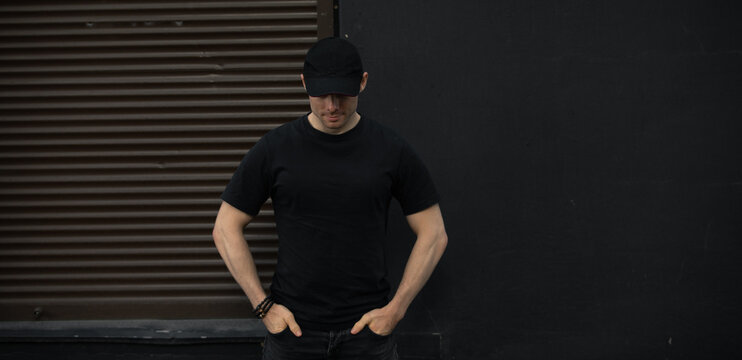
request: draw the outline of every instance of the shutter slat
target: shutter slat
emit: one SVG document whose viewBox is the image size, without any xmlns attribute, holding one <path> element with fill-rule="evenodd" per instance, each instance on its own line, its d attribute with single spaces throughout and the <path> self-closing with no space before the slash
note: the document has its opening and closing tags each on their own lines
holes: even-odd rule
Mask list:
<svg viewBox="0 0 742 360">
<path fill-rule="evenodd" d="M 249 131 L 268 131 L 276 127 L 276 125 L 268 124 L 250 124 L 246 125 L 236 124 L 230 124 L 228 125 L 169 125 L 165 126 L 159 125 L 154 125 L 145 127 L 139 126 L 118 126 L 114 125 L 88 126 L 76 127 L 78 126 L 33 128 L 26 127 L 22 128 L 13 128 L 9 127 L 4 130 L 4 134 L 68 134 L 91 133 L 129 133 L 133 132 L 148 133 L 169 133 L 176 132 L 180 133 L 197 132 L 216 132 Z"/>
<path fill-rule="evenodd" d="M 138 224 L 77 224 L 71 223 L 63 225 L 39 225 L 35 224 L 25 225 L 6 225 L 0 226 L 0 231 L 14 232 L 15 231 L 34 231 L 38 233 L 45 232 L 85 231 L 125 231 L 148 230 L 162 231 L 167 230 L 205 230 L 210 232 L 213 227 L 213 223 L 166 223 L 148 224 L 144 223 Z M 266 229 L 272 229 L 276 226 L 272 224 L 261 224 L 257 223 L 250 226 L 255 230 Z"/>
<path fill-rule="evenodd" d="M 193 162 L 189 163 L 147 164 L 149 163 L 117 163 L 85 164 L 47 164 L 25 165 L 18 165 L 0 166 L 0 171 L 15 171 L 24 170 L 28 171 L 39 170 L 64 170 L 68 171 L 77 170 L 126 170 L 169 169 L 189 169 L 194 167 L 218 169 L 232 170 L 237 167 L 238 163 L 234 162 L 204 162 L 200 163 Z M 226 174 L 232 175 L 231 171 Z"/>
<path fill-rule="evenodd" d="M 51 195 L 55 194 L 62 195 L 107 195 L 142 195 L 153 196 L 157 194 L 193 194 L 200 193 L 219 194 L 225 188 L 222 186 L 201 186 L 197 187 L 175 186 L 139 187 L 140 186 L 112 187 L 81 187 L 67 188 L 48 186 L 32 189 L 15 184 L 9 183 L 17 186 L 14 189 L 0 188 L 0 194 L 7 195 L 31 195 L 35 194 L 42 195 Z M 1 180 L 5 177 L 0 177 L 0 182 Z"/>
<path fill-rule="evenodd" d="M 64 305 L 71 310 L 79 306 L 78 304 L 83 302 L 88 306 L 114 305 L 118 308 L 141 302 L 142 295 L 130 296 L 92 296 L 63 298 L 44 294 L 44 296 L 38 296 L 22 298 L 12 298 L 4 299 L 3 303 L 10 305 L 20 306 L 30 301 L 34 301 L 48 305 L 45 309 L 59 305 Z M 209 294 L 207 295 L 197 295 L 185 296 L 181 295 L 169 296 L 147 296 L 147 300 L 148 305 L 162 304 L 167 305 L 179 305 L 182 303 L 197 303 L 188 305 L 193 305 L 206 303 L 211 304 L 228 304 L 232 302 L 237 302 L 242 303 L 246 306 L 250 306 L 244 295 L 236 293 L 230 296 Z M 268 284 L 264 282 L 264 287 Z"/>
<path fill-rule="evenodd" d="M 35 212 L 30 214 L 22 213 L 9 214 L 4 218 L 19 220 L 42 219 L 92 219 L 111 218 L 115 219 L 134 218 L 171 218 L 175 219 L 186 218 L 212 217 L 214 215 L 213 211 L 171 211 L 167 213 L 159 212 L 131 212 L 112 211 L 103 213 L 99 212 L 89 213 L 83 212 L 49 213 Z M 261 212 L 261 215 L 267 216 L 272 215 L 268 212 Z"/>
<path fill-rule="evenodd" d="M 53 236 L 35 237 L 5 237 L 0 240 L 0 244 L 20 245 L 35 244 L 73 244 L 78 243 L 89 244 L 93 243 L 98 244 L 140 243 L 144 242 L 151 243 L 190 242 L 208 242 L 212 241 L 211 236 L 201 235 L 168 235 L 156 236 L 152 235 L 122 236 L 118 235 L 100 236 Z M 271 233 L 261 235 L 254 232 L 251 234 L 246 234 L 245 238 L 249 243 L 258 242 L 272 242 L 278 239 L 276 235 Z"/>
<path fill-rule="evenodd" d="M 219 256 L 211 235 L 224 188 L 247 151 L 267 132 L 308 112 L 308 100 L 299 78 L 306 50 L 317 40 L 318 20 L 317 2 L 304 0 L 187 2 L 178 1 L 140 2 L 101 0 L 71 3 L 30 0 L 14 5 L 0 5 L 0 320 L 33 320 L 34 309 L 41 308 L 56 320 L 123 319 L 156 317 L 175 318 L 251 317 L 251 306 Z M 279 242 L 270 198 L 246 229 L 244 238 L 253 252 L 262 285 L 268 288 L 275 268 Z"/>
<path fill-rule="evenodd" d="M 154 121 L 161 121 L 167 123 L 173 120 L 198 120 L 202 121 L 209 120 L 216 123 L 216 120 L 227 121 L 231 124 L 238 120 L 245 122 L 258 119 L 262 122 L 272 119 L 278 123 L 280 120 L 288 118 L 295 118 L 306 113 L 305 111 L 297 111 L 291 112 L 283 111 L 267 114 L 260 116 L 261 112 L 246 113 L 242 116 L 238 113 L 231 112 L 217 113 L 206 111 L 199 114 L 183 114 L 179 116 L 178 114 L 148 114 L 144 113 L 137 115 L 118 114 L 110 115 L 101 114 L 91 115 L 70 115 L 60 114 L 56 116 L 50 115 L 34 115 L 16 116 L 8 115 L 0 118 L 0 124 L 9 124 L 6 126 L 14 126 L 12 122 L 19 122 L 27 124 L 34 122 L 64 122 L 68 121 L 83 122 L 105 122 L 128 121 L 146 121 L 151 123 Z"/>
<path fill-rule="evenodd" d="M 1 73 L 11 74 L 16 73 L 30 74 L 37 73 L 69 73 L 100 72 L 104 71 L 111 72 L 126 72 L 137 71 L 141 72 L 162 71 L 208 71 L 231 70 L 266 70 L 264 71 L 287 69 L 294 69 L 300 72 L 303 66 L 303 62 L 270 62 L 236 63 L 237 62 L 226 65 L 205 63 L 189 63 L 157 64 L 124 64 L 102 65 L 101 64 L 78 66 L 67 66 L 52 64 L 44 66 L 9 66 L 2 69 Z"/>
<path fill-rule="evenodd" d="M 0 18 L 0 25 L 53 24 L 92 24 L 104 22 L 109 23 L 139 23 L 170 22 L 179 27 L 179 22 L 194 21 L 228 21 L 235 22 L 257 20 L 261 21 L 278 20 L 309 20 L 316 19 L 317 13 L 312 11 L 300 12 L 290 12 L 261 12 L 255 13 L 247 12 L 237 13 L 201 14 L 197 13 L 167 14 L 125 15 L 114 16 L 98 14 L 92 14 L 87 16 L 69 15 L 62 13 L 58 13 L 57 16 L 50 17 L 37 15 L 18 15 L 6 18 Z"/>
<path fill-rule="evenodd" d="M 0 110 L 33 110 L 64 109 L 68 110 L 101 109 L 108 109 L 112 108 L 125 109 L 169 108 L 176 107 L 182 108 L 189 107 L 242 107 L 259 106 L 263 107 L 274 106 L 284 106 L 307 107 L 308 102 L 304 99 L 299 99 L 281 100 L 269 99 L 267 100 L 195 100 L 153 101 L 105 101 L 105 100 L 86 102 L 39 102 L 17 103 L 0 104 Z"/>
<path fill-rule="evenodd" d="M 229 45 L 234 46 L 266 45 L 281 44 L 302 44 L 311 45 L 317 38 L 290 38 L 290 37 L 279 39 L 244 39 L 242 38 L 230 39 L 219 38 L 215 39 L 172 39 L 154 40 L 145 38 L 142 40 L 102 40 L 68 41 L 30 42 L 21 41 L 4 43 L 0 43 L 0 49 L 9 50 L 22 50 L 42 48 L 47 49 L 67 49 L 96 48 L 105 47 L 109 48 L 122 47 L 151 47 L 184 46 L 194 47 L 201 46 L 225 46 Z M 4 24 L 0 23 L 0 27 Z"/>
<path fill-rule="evenodd" d="M 121 292 L 129 292 L 140 293 L 144 292 L 151 294 L 160 292 L 181 291 L 194 291 L 205 292 L 217 290 L 230 290 L 239 291 L 239 287 L 236 283 L 226 284 L 203 283 L 201 284 L 195 283 L 191 285 L 162 284 L 150 285 L 145 284 L 125 285 L 111 285 L 107 284 L 60 286 L 46 286 L 41 289 L 36 289 L 32 286 L 16 286 L 0 287 L 0 295 L 6 295 L 11 292 L 15 295 L 22 296 L 26 293 L 54 293 L 58 296 L 62 293 L 77 293 L 81 292 L 92 293 Z"/>
<path fill-rule="evenodd" d="M 212 267 L 216 268 L 223 267 L 224 263 L 221 259 L 207 260 L 198 260 L 190 259 L 178 260 L 166 259 L 146 260 L 138 259 L 134 260 L 130 259 L 122 260 L 65 260 L 51 261 L 29 260 L 13 262 L 14 261 L 3 261 L 0 265 L 0 269 L 34 269 L 39 267 L 59 269 L 67 269 L 72 268 L 106 270 L 112 268 L 137 268 L 146 269 L 152 267 L 166 267 L 170 268 L 187 267 Z M 258 265 L 272 265 L 276 261 L 272 259 L 262 259 L 256 258 L 254 262 Z"/>
<path fill-rule="evenodd" d="M 82 200 L 73 200 L 51 201 L 47 200 L 41 201 L 28 200 L 20 201 L 4 201 L 0 200 L 0 207 L 4 206 L 17 208 L 21 210 L 28 207 L 44 207 L 44 206 L 56 208 L 90 207 L 107 206 L 113 207 L 132 206 L 193 206 L 206 205 L 211 206 L 218 205 L 221 200 L 210 198 L 200 199 L 193 198 L 189 199 L 130 199 Z"/>
<path fill-rule="evenodd" d="M 317 31 L 316 25 L 310 23 L 309 25 L 249 26 L 229 26 L 215 27 L 203 26 L 192 28 L 182 27 L 178 28 L 164 27 L 149 27 L 141 28 L 137 27 L 121 28 L 99 29 L 40 29 L 18 30 L 4 30 L 0 36 L 26 37 L 47 36 L 67 36 L 94 35 L 98 36 L 103 35 L 134 35 L 187 34 L 208 34 L 217 33 L 221 34 L 232 33 L 245 33 L 256 32 L 263 33 L 268 32 L 272 33 Z"/>
<path fill-rule="evenodd" d="M 84 281 L 109 280 L 158 280 L 162 281 L 175 280 L 205 279 L 232 280 L 231 274 L 222 272 L 147 272 L 145 273 L 130 273 L 126 274 L 116 273 L 96 273 L 92 274 L 86 273 L 79 273 L 71 274 L 67 273 L 59 274 L 52 273 L 30 274 L 20 274 L 0 275 L 0 281 L 76 281 L 80 280 Z M 268 278 L 273 275 L 273 271 L 258 272 L 258 275 L 263 278 Z"/>
<path fill-rule="evenodd" d="M 63 145 L 71 145 L 75 146 L 84 145 L 141 145 L 151 144 L 155 145 L 160 144 L 193 144 L 210 143 L 214 141 L 213 139 L 193 137 L 194 138 L 184 138 L 163 138 L 151 139 L 139 138 L 117 139 L 106 139 L 102 138 L 92 139 L 87 138 L 71 139 L 47 140 L 37 140 L 31 139 L 2 141 L 2 146 L 8 147 L 23 146 L 40 146 Z M 251 138 L 224 137 L 219 139 L 223 142 L 234 143 L 245 143 L 243 142 L 255 143 L 259 139 Z"/>
<path fill-rule="evenodd" d="M 290 95 L 303 94 L 303 89 L 299 89 L 295 87 L 288 87 L 286 88 L 236 88 L 214 89 L 203 89 L 199 88 L 187 89 L 178 88 L 174 89 L 152 89 L 148 90 L 128 89 L 106 90 L 80 90 L 60 92 L 54 91 L 39 90 L 4 92 L 0 91 L 0 97 L 11 98 L 22 98 L 24 97 L 36 99 L 46 97 L 78 97 L 82 96 L 89 97 L 118 96 L 201 96 L 228 95 L 269 94 L 286 94 Z"/>
<path fill-rule="evenodd" d="M 26 76 L 19 78 L 0 78 L 0 85 L 109 85 L 132 84 L 140 85 L 151 84 L 170 84 L 193 83 L 213 84 L 218 83 L 251 82 L 291 82 L 297 85 L 299 84 L 299 75 L 298 74 L 288 74 L 262 75 L 258 74 L 252 75 L 237 74 L 228 76 L 211 74 L 193 75 L 171 75 L 165 74 L 155 77 L 145 77 L 132 75 L 111 77 L 104 76 L 68 77 L 43 77 L 35 78 Z"/>
<path fill-rule="evenodd" d="M 86 4 L 82 5 L 74 4 L 55 4 L 33 5 L 5 6 L 0 6 L 0 12 L 18 12 L 51 11 L 59 12 L 68 11 L 95 11 L 118 10 L 171 10 L 176 9 L 181 10 L 192 9 L 196 10 L 207 9 L 222 9 L 226 10 L 243 9 L 287 7 L 314 7 L 317 1 L 308 1 L 304 0 L 294 1 L 277 1 L 246 1 L 234 2 L 218 1 L 210 2 L 206 1 L 202 2 L 174 3 L 111 3 L 105 2 L 98 4 Z"/>
<path fill-rule="evenodd" d="M 213 247 L 185 248 L 175 248 L 171 247 L 169 248 L 112 249 L 108 248 L 64 249 L 37 249 L 15 250 L 0 250 L 0 257 L 10 258 L 14 257 L 31 256 L 38 256 L 40 257 L 47 256 L 146 256 L 162 255 L 167 256 L 190 255 L 202 255 L 211 256 L 215 255 L 216 251 Z M 252 247 L 251 250 L 256 253 L 276 253 L 277 247 Z"/>
</svg>

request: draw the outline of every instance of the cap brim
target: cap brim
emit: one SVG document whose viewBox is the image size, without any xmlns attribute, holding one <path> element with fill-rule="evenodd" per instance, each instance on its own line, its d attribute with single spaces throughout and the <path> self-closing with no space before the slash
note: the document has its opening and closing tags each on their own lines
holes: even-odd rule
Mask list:
<svg viewBox="0 0 742 360">
<path fill-rule="evenodd" d="M 321 78 L 305 78 L 305 81 L 307 92 L 310 96 L 322 96 L 330 94 L 336 94 L 348 96 L 357 96 L 360 91 L 360 79 L 355 77 L 351 78 L 343 77 Z"/>
</svg>

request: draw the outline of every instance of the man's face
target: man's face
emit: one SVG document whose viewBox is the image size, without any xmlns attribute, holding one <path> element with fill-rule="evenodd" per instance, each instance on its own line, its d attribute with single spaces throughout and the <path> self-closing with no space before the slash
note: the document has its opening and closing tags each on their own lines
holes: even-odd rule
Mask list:
<svg viewBox="0 0 742 360">
<path fill-rule="evenodd" d="M 319 96 L 309 96 L 310 106 L 312 114 L 318 121 L 312 121 L 313 126 L 317 127 L 321 131 L 331 134 L 340 134 L 349 130 L 355 126 L 357 122 L 356 110 L 358 105 L 358 96 L 349 96 L 334 94 Z M 360 91 L 364 90 L 368 77 L 368 73 L 364 73 L 360 86 Z M 302 81 L 305 81 L 302 74 Z"/>
<path fill-rule="evenodd" d="M 318 130 L 332 134 L 337 134 L 342 133 L 352 128 L 355 124 L 350 122 L 356 111 L 358 103 L 358 96 L 353 97 L 341 95 L 330 94 L 317 97 L 309 96 L 310 106 L 312 112 L 320 121 Z"/>
</svg>

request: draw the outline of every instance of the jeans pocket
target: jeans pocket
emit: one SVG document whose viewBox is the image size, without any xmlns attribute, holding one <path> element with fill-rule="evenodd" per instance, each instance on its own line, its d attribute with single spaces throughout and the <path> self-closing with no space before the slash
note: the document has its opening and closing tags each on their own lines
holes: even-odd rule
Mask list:
<svg viewBox="0 0 742 360">
<path fill-rule="evenodd" d="M 378 334 L 372 330 L 371 331 L 370 327 L 366 326 L 367 327 L 364 327 L 363 331 L 365 331 L 372 336 L 380 338 L 387 338 L 391 336 L 391 334 L 385 335 Z"/>
</svg>

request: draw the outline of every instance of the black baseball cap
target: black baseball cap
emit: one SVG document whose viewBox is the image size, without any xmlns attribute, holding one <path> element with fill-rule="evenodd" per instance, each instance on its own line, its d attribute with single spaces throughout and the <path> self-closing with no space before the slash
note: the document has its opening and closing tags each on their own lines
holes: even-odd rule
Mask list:
<svg viewBox="0 0 742 360">
<path fill-rule="evenodd" d="M 347 40 L 335 37 L 329 37 L 319 41 L 308 50 L 305 60 L 303 72 L 307 92 L 311 96 L 320 96 L 330 94 L 338 94 L 350 96 L 357 96 L 360 91 L 360 85 L 363 75 L 363 70 L 360 56 L 354 45 Z"/>
</svg>

